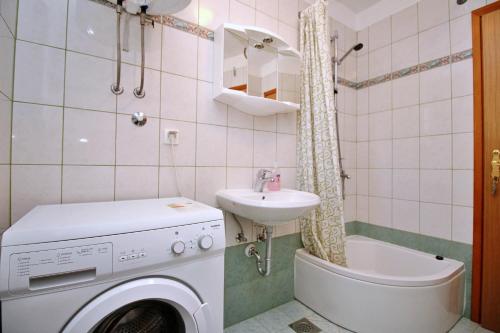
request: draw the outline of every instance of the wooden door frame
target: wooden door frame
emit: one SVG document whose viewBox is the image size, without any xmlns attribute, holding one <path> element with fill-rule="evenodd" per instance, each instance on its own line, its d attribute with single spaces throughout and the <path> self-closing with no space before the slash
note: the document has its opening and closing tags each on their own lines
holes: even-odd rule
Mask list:
<svg viewBox="0 0 500 333">
<path fill-rule="evenodd" d="M 484 185 L 483 181 L 484 173 L 484 165 L 483 160 L 484 156 L 483 123 L 484 116 L 483 103 L 484 96 L 483 94 L 482 49 L 482 39 L 481 22 L 482 16 L 500 9 L 500 2 L 496 2 L 478 9 L 472 12 L 472 33 L 473 67 L 474 120 L 474 169 L 473 234 L 472 281 L 471 310 L 471 319 L 476 322 L 481 322 L 481 303 L 482 281 L 482 261 L 483 257 L 482 253 L 483 243 L 483 215 L 484 193 Z"/>
</svg>

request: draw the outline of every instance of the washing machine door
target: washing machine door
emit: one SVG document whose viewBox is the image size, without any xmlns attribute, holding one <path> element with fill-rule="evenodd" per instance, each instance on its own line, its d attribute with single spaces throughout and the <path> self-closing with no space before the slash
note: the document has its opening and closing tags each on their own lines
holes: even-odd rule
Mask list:
<svg viewBox="0 0 500 333">
<path fill-rule="evenodd" d="M 211 322 L 208 304 L 202 303 L 197 295 L 187 286 L 179 282 L 163 278 L 142 278 L 116 286 L 100 295 L 82 308 L 66 325 L 61 333 L 80 333 L 84 332 L 99 333 L 210 333 Z"/>
</svg>

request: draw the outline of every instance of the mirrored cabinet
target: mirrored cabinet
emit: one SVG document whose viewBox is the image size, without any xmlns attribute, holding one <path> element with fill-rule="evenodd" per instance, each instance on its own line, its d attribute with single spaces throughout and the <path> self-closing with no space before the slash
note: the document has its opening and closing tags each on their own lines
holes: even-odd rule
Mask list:
<svg viewBox="0 0 500 333">
<path fill-rule="evenodd" d="M 257 27 L 228 24 L 223 24 L 215 33 L 214 66 L 214 99 L 227 104 L 243 112 L 258 116 L 266 116 L 279 113 L 296 112 L 299 108 L 300 74 L 300 56 L 297 50 L 293 49 L 280 37 L 266 30 Z"/>
</svg>

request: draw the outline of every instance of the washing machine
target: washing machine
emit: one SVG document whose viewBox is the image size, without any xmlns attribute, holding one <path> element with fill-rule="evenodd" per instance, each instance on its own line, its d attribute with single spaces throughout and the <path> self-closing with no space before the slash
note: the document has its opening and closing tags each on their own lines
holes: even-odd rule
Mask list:
<svg viewBox="0 0 500 333">
<path fill-rule="evenodd" d="M 185 198 L 164 199 L 78 204 L 50 205 L 36 207 L 2 235 L 0 266 L 1 325 L 3 333 L 105 333 L 163 332 L 182 333 L 223 333 L 224 254 L 225 236 L 222 211 Z"/>
</svg>

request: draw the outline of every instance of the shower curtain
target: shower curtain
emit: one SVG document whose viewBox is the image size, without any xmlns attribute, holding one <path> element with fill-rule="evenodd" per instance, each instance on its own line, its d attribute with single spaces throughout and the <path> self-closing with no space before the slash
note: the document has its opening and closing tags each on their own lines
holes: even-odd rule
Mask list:
<svg viewBox="0 0 500 333">
<path fill-rule="evenodd" d="M 300 47 L 302 55 L 301 77 L 302 83 L 300 112 L 298 116 L 297 155 L 298 162 L 297 183 L 300 190 L 316 193 L 321 197 L 321 205 L 307 216 L 300 219 L 302 240 L 306 249 L 312 254 L 322 259 L 341 265 L 346 266 L 345 247 L 345 231 L 343 219 L 343 208 L 340 169 L 338 157 L 338 147 L 336 141 L 336 131 L 333 86 L 332 66 L 329 46 L 330 42 L 327 11 L 328 1 L 318 0 L 314 4 L 301 12 L 300 25 Z"/>
</svg>

